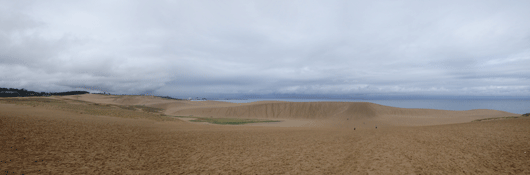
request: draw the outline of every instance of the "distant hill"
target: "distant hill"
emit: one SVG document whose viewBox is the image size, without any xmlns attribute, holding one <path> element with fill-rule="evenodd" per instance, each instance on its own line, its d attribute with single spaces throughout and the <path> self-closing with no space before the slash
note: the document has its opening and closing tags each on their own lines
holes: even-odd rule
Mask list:
<svg viewBox="0 0 530 175">
<path fill-rule="evenodd" d="M 29 91 L 25 89 L 7 88 L 0 88 L 0 97 L 20 97 L 39 96 L 57 96 L 57 95 L 61 96 L 68 95 L 72 95 L 87 94 L 90 92 L 84 91 L 77 91 L 57 92 L 39 92 Z"/>
</svg>

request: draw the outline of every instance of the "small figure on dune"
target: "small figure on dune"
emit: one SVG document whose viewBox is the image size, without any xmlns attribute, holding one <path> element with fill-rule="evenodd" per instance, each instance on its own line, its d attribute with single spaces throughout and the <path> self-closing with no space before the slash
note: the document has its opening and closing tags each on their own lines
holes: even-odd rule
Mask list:
<svg viewBox="0 0 530 175">
<path fill-rule="evenodd" d="M 355 126 L 353 129 L 356 130 Z"/>
<path fill-rule="evenodd" d="M 377 126 L 375 126 L 375 129 L 377 129 Z"/>
</svg>

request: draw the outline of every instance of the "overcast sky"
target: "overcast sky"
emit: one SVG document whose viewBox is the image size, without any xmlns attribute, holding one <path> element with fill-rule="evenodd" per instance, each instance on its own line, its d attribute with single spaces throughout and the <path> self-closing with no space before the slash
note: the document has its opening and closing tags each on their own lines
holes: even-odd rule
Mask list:
<svg viewBox="0 0 530 175">
<path fill-rule="evenodd" d="M 116 94 L 139 94 L 146 93 L 179 97 L 236 94 L 316 94 L 330 95 L 351 94 L 388 94 L 514 96 L 530 96 L 530 1 L 461 1 L 333 1 L 295 0 L 233 1 L 229 0 L 211 1 L 190 0 L 182 1 L 114 1 L 110 0 L 72 1 L 24 1 L 0 0 L 0 87 L 24 88 L 36 91 L 57 91 L 86 90 L 78 87 L 88 87 Z"/>
</svg>

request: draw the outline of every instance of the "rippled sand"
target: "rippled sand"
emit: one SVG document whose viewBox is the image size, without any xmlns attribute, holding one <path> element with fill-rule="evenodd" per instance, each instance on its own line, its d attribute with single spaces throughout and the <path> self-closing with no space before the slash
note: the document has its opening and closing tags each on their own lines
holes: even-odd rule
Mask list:
<svg viewBox="0 0 530 175">
<path fill-rule="evenodd" d="M 245 117 L 245 107 L 249 112 L 268 109 L 267 114 L 246 117 L 255 118 L 274 118 L 275 105 L 284 105 L 283 109 L 308 107 L 299 111 L 312 110 L 311 117 L 303 118 L 295 115 L 277 114 L 285 122 L 236 126 L 207 125 L 177 120 L 159 120 L 149 116 L 132 119 L 125 116 L 111 117 L 103 115 L 94 115 L 40 105 L 14 105 L 3 101 L 0 105 L 0 172 L 8 171 L 12 174 L 212 174 L 469 174 L 530 174 L 530 118 L 521 118 L 471 122 L 476 119 L 514 115 L 503 111 L 483 110 L 466 111 L 414 110 L 394 108 L 365 103 L 359 104 L 292 104 L 285 107 L 286 102 L 265 102 L 241 105 L 221 102 L 197 102 L 164 100 L 142 97 L 120 97 L 112 99 L 108 96 L 86 95 L 54 98 L 74 103 L 67 98 L 116 105 L 144 105 L 166 109 L 164 113 L 171 115 L 176 114 L 228 116 L 234 110 L 233 117 Z M 326 108 L 334 108 L 333 115 L 325 117 Z M 350 118 L 350 114 L 359 115 Z"/>
</svg>

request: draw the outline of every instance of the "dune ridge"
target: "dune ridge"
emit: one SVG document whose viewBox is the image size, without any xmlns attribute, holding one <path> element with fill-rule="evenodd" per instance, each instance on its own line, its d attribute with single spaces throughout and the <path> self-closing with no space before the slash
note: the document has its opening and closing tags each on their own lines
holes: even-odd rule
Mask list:
<svg viewBox="0 0 530 175">
<path fill-rule="evenodd" d="M 413 109 L 392 107 L 366 102 L 260 102 L 236 106 L 220 107 L 201 107 L 178 110 L 173 113 L 175 115 L 189 115 L 205 117 L 223 117 L 246 118 L 283 119 L 314 119 L 343 121 L 347 120 L 356 121 L 376 120 L 393 125 L 430 125 L 456 123 L 468 122 L 479 119 L 493 117 L 517 116 L 518 114 L 495 110 L 479 109 L 464 111 L 437 110 L 435 109 Z"/>
<path fill-rule="evenodd" d="M 227 118 L 248 118 L 271 119 L 312 120 L 342 122 L 347 121 L 351 122 L 377 121 L 376 123 L 405 126 L 415 126 L 449 124 L 469 122 L 480 119 L 497 117 L 520 116 L 517 114 L 495 110 L 483 109 L 479 109 L 463 111 L 457 111 L 430 109 L 420 109 L 402 108 L 387 106 L 366 102 L 296 102 L 274 101 L 262 101 L 247 103 L 235 103 L 215 101 L 198 101 L 170 100 L 157 97 L 147 96 L 120 96 L 106 95 L 87 94 L 74 96 L 56 97 L 61 99 L 82 100 L 97 103 L 123 105 L 142 105 L 164 109 L 164 113 L 168 115 L 208 117 Z"/>
<path fill-rule="evenodd" d="M 432 126 L 420 126 L 452 122 L 465 122 L 475 118 L 483 118 L 488 115 L 512 115 L 506 112 L 489 110 L 450 111 L 427 109 L 408 109 L 389 107 L 371 103 L 319 102 L 304 103 L 272 101 L 240 104 L 210 101 L 177 101 L 159 100 L 155 98 L 127 97 L 123 100 L 112 100 L 121 96 L 88 95 L 66 97 L 8 98 L 0 101 L 0 169 L 10 174 L 530 174 L 530 147 L 528 143 L 530 130 L 530 118 L 522 117 Z M 118 105 L 106 105 L 105 102 L 127 105 L 139 104 L 151 107 L 166 107 L 165 113 L 183 113 L 229 115 L 233 117 L 254 117 L 261 112 L 268 112 L 260 116 L 281 117 L 300 117 L 278 123 L 286 127 L 268 127 L 252 125 L 233 126 L 200 124 L 175 120 L 162 121 L 150 116 L 159 116 L 158 114 L 124 108 Z M 69 104 L 76 107 L 71 110 L 56 107 Z M 357 118 L 343 118 L 356 113 Z M 59 102 L 49 99 L 64 99 Z M 300 121 L 308 122 L 300 125 Z"/>
<path fill-rule="evenodd" d="M 418 109 L 402 108 L 387 106 L 366 102 L 273 102 L 269 103 L 263 102 L 262 103 L 225 107 L 194 108 L 179 110 L 177 114 L 187 115 L 185 114 L 202 116 L 215 115 L 220 117 L 224 117 L 228 116 L 237 117 L 282 118 L 301 118 L 318 119 L 341 118 L 364 119 L 395 115 L 396 116 L 413 116 L 454 115 L 491 114 L 495 114 L 518 115 L 511 113 L 502 111 L 485 109 L 479 109 L 463 111 L 440 110 L 434 109 Z"/>
</svg>

